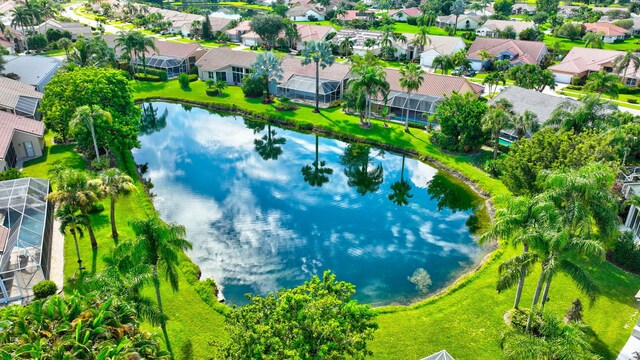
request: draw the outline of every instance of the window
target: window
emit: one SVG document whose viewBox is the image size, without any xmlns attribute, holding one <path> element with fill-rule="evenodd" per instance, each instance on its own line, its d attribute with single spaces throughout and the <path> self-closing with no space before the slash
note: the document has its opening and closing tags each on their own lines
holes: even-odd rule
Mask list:
<svg viewBox="0 0 640 360">
<path fill-rule="evenodd" d="M 215 79 L 215 73 L 213 72 L 208 72 L 208 79 Z"/>
<path fill-rule="evenodd" d="M 227 82 L 227 73 L 225 72 L 216 72 L 216 77 L 214 78 L 218 81 L 223 81 Z"/>
<path fill-rule="evenodd" d="M 629 86 L 636 86 L 636 79 L 630 78 L 626 78 L 625 81 L 626 85 Z"/>
<path fill-rule="evenodd" d="M 243 78 L 249 74 L 249 69 L 238 67 L 232 67 L 232 72 L 233 82 L 236 83 L 241 83 Z"/>
</svg>

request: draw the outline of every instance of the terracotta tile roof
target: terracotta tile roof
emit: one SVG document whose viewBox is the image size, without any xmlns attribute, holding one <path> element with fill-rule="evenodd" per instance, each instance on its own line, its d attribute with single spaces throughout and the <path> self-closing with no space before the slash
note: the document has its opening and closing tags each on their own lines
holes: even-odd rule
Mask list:
<svg viewBox="0 0 640 360">
<path fill-rule="evenodd" d="M 410 7 L 412 8 L 398 9 L 389 11 L 388 16 L 392 16 L 399 12 L 402 12 L 411 17 L 416 17 L 422 15 L 422 11 L 419 8 L 415 7 Z"/>
<path fill-rule="evenodd" d="M 196 66 L 204 71 L 216 71 L 230 66 L 234 66 L 246 68 L 251 68 L 252 64 L 255 62 L 257 54 L 253 52 L 236 50 L 233 50 L 227 47 L 211 48 L 202 58 L 196 62 Z"/>
<path fill-rule="evenodd" d="M 300 5 L 293 6 L 288 10 L 286 14 L 289 16 L 301 16 L 305 15 L 308 11 L 312 11 L 320 15 L 324 15 L 325 11 L 317 6 L 313 6 L 310 4 L 298 4 Z"/>
<path fill-rule="evenodd" d="M 329 33 L 336 30 L 329 26 L 314 25 L 306 24 L 297 24 L 297 30 L 300 36 L 299 42 L 318 40 L 324 40 Z"/>
<path fill-rule="evenodd" d="M 227 31 L 228 32 L 234 34 L 237 32 L 244 32 L 251 31 L 250 25 L 250 21 L 245 20 L 240 22 L 233 28 Z"/>
<path fill-rule="evenodd" d="M 366 19 L 374 17 L 374 13 L 372 12 L 366 12 L 362 13 L 357 10 L 347 10 L 347 13 L 344 15 L 340 15 L 339 14 L 338 19 L 344 21 L 350 21 L 356 19 Z"/>
<path fill-rule="evenodd" d="M 623 36 L 629 33 L 629 31 L 621 27 L 611 23 L 605 22 L 598 22 L 594 23 L 584 23 L 585 29 L 588 32 L 594 32 L 596 33 L 601 32 L 608 36 Z"/>
<path fill-rule="evenodd" d="M 608 50 L 577 47 L 573 47 L 560 63 L 549 67 L 552 72 L 568 73 L 574 75 L 582 74 L 588 72 L 596 72 L 601 70 L 605 67 L 612 67 L 616 58 L 625 54 L 623 51 Z M 640 68 L 635 72 L 631 66 L 628 71 L 623 75 L 626 77 L 640 79 Z"/>
<path fill-rule="evenodd" d="M 0 106 L 5 108 L 14 109 L 21 97 L 29 98 L 42 99 L 43 94 L 35 90 L 34 86 L 4 77 L 0 77 Z"/>
<path fill-rule="evenodd" d="M 506 51 L 517 55 L 512 62 L 522 62 L 528 64 L 536 64 L 546 50 L 547 49 L 545 44 L 541 42 L 508 39 L 488 38 L 482 38 L 478 37 L 472 44 L 467 52 L 469 60 L 481 60 L 479 54 L 482 50 L 486 50 L 490 55 L 497 56 Z"/>
<path fill-rule="evenodd" d="M 283 77 L 283 81 L 286 81 L 294 75 L 310 77 L 315 78 L 315 62 L 304 66 L 300 63 L 302 59 L 293 57 L 285 57 L 282 62 L 282 66 L 284 70 Z M 321 79 L 337 81 L 341 81 L 347 78 L 352 68 L 348 65 L 339 63 L 334 63 L 333 65 L 325 68 L 320 67 L 319 76 Z"/>
<path fill-rule="evenodd" d="M 0 158 L 4 159 L 5 156 L 13 137 L 14 131 L 19 131 L 40 137 L 44 136 L 45 127 L 43 122 L 16 115 L 6 112 L 0 112 Z"/>
<path fill-rule="evenodd" d="M 196 51 L 203 48 L 200 44 L 196 43 L 180 43 L 165 41 L 154 39 L 154 43 L 158 51 L 150 51 L 151 55 L 155 55 L 168 56 L 178 58 L 187 58 Z"/>
<path fill-rule="evenodd" d="M 223 17 L 214 16 L 210 15 L 209 18 L 211 25 L 212 31 L 216 32 L 217 31 L 221 31 L 226 29 L 229 24 L 233 19 L 229 18 Z"/>
<path fill-rule="evenodd" d="M 484 88 L 482 85 L 475 84 L 462 77 L 435 74 L 433 73 L 424 73 L 424 80 L 420 88 L 414 92 L 415 94 L 426 95 L 436 97 L 445 97 L 450 95 L 455 91 L 462 94 L 464 93 L 471 92 L 475 94 L 478 94 L 482 92 Z M 397 69 L 385 68 L 386 76 L 386 80 L 389 82 L 391 91 L 405 91 L 400 85 L 400 71 Z"/>
<path fill-rule="evenodd" d="M 497 30 L 501 31 L 510 26 L 515 30 L 518 34 L 524 30 L 534 27 L 536 25 L 532 22 L 522 21 L 498 20 L 487 20 L 483 25 L 479 27 L 479 29 L 485 27 L 490 29 L 493 31 Z"/>
</svg>

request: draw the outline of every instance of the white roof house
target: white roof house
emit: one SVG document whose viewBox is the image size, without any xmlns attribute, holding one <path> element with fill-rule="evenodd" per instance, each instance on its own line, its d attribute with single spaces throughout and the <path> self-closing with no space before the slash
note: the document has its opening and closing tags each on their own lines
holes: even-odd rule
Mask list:
<svg viewBox="0 0 640 360">
<path fill-rule="evenodd" d="M 516 33 L 516 39 L 518 39 L 520 33 L 524 30 L 535 27 L 535 23 L 528 21 L 521 21 L 499 20 L 488 20 L 481 26 L 476 29 L 476 35 L 480 36 L 491 37 L 498 37 L 499 33 L 509 27 L 512 27 Z"/>
<path fill-rule="evenodd" d="M 44 92 L 44 86 L 50 81 L 52 77 L 58 73 L 58 69 L 62 64 L 59 60 L 50 57 L 36 56 L 5 56 L 6 63 L 3 74 L 13 73 L 18 75 L 21 82 L 34 86 L 37 91 Z"/>
<path fill-rule="evenodd" d="M 87 39 L 92 37 L 92 31 L 91 27 L 81 23 L 77 22 L 63 22 L 52 19 L 50 19 L 36 27 L 35 31 L 41 34 L 46 34 L 47 30 L 52 29 L 63 31 L 69 31 L 72 35 L 72 39 L 77 39 L 81 35 Z"/>
</svg>

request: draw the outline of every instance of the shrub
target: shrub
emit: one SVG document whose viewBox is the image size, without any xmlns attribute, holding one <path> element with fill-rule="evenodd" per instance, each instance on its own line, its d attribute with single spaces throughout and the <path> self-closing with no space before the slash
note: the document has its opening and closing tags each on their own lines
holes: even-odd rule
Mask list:
<svg viewBox="0 0 640 360">
<path fill-rule="evenodd" d="M 640 87 L 636 86 L 632 87 L 629 87 L 628 90 L 628 94 L 630 94 L 634 95 L 640 93 Z"/>
<path fill-rule="evenodd" d="M 580 86 L 584 85 L 586 81 L 585 77 L 573 76 L 570 81 L 570 84 L 573 85 L 580 85 Z"/>
<path fill-rule="evenodd" d="M 189 82 L 193 82 L 198 80 L 198 78 L 197 74 L 189 74 L 188 76 Z"/>
<path fill-rule="evenodd" d="M 635 273 L 640 273 L 640 247 L 634 242 L 634 236 L 632 232 L 627 231 L 622 234 L 614 246 L 613 250 L 609 252 L 608 256 L 609 260 L 623 269 Z"/>
<path fill-rule="evenodd" d="M 180 262 L 180 269 L 184 275 L 186 279 L 189 284 L 193 284 L 199 280 L 201 276 L 201 270 L 198 265 L 197 265 L 188 259 L 183 259 Z"/>
<path fill-rule="evenodd" d="M 196 75 L 197 77 L 198 73 L 198 68 L 196 66 L 192 66 L 190 69 L 189 74 L 192 75 Z"/>
<path fill-rule="evenodd" d="M 281 111 L 293 111 L 298 109 L 299 107 L 296 105 L 292 103 L 284 102 L 285 103 L 281 102 L 274 106 L 276 110 Z"/>
<path fill-rule="evenodd" d="M 582 90 L 583 87 L 578 85 L 569 85 L 564 88 L 567 90 L 574 90 L 578 91 Z"/>
<path fill-rule="evenodd" d="M 108 168 L 110 167 L 110 162 L 108 158 L 106 157 L 102 157 L 99 159 L 94 159 L 91 163 L 91 167 L 95 170 L 99 170 L 97 171 L 109 169 Z"/>
<path fill-rule="evenodd" d="M 58 291 L 57 286 L 53 281 L 49 280 L 44 280 L 32 286 L 33 292 L 36 299 L 43 299 L 55 294 Z"/>
<path fill-rule="evenodd" d="M 104 210 L 105 209 L 103 204 L 101 203 L 97 203 L 93 205 L 88 211 L 89 214 L 97 214 L 103 212 Z"/>
<path fill-rule="evenodd" d="M 407 24 L 410 25 L 417 25 L 417 23 L 418 17 L 415 17 L 411 16 L 407 18 Z"/>
<path fill-rule="evenodd" d="M 162 82 L 161 78 L 159 76 L 141 73 L 136 73 L 134 76 L 135 79 L 140 81 L 157 82 Z"/>
<path fill-rule="evenodd" d="M 190 80 L 189 75 L 185 73 L 181 73 L 178 77 L 178 81 L 181 87 L 184 88 L 189 88 L 190 86 Z"/>
<path fill-rule="evenodd" d="M 206 90 L 206 94 L 209 96 L 216 96 L 220 95 L 220 91 L 217 89 L 211 88 L 207 88 Z"/>
<path fill-rule="evenodd" d="M 265 87 L 263 79 L 256 77 L 250 76 L 246 76 L 242 81 L 242 85 L 241 87 L 245 97 L 252 98 L 257 98 L 262 96 L 265 90 Z"/>
<path fill-rule="evenodd" d="M 46 36 L 42 34 L 37 34 L 27 38 L 27 44 L 30 50 L 41 50 L 45 49 L 48 45 L 48 41 Z"/>
<path fill-rule="evenodd" d="M 298 129 L 305 131 L 312 131 L 313 129 L 313 124 L 311 123 L 305 122 L 301 122 L 299 123 L 298 124 Z"/>
<path fill-rule="evenodd" d="M 331 101 L 328 105 L 328 108 L 336 108 L 341 107 L 344 105 L 344 101 L 341 99 Z"/>
<path fill-rule="evenodd" d="M 583 307 L 581 302 L 578 298 L 572 302 L 572 306 L 567 310 L 565 318 L 564 317 L 565 322 L 582 322 L 582 315 Z"/>
<path fill-rule="evenodd" d="M 15 179 L 21 178 L 22 174 L 20 170 L 16 168 L 10 168 L 6 170 L 1 172 L 0 173 L 0 181 L 10 180 Z"/>
<path fill-rule="evenodd" d="M 168 76 L 166 72 L 166 71 L 155 69 L 149 68 L 146 68 L 142 69 L 137 69 L 136 73 L 143 74 L 158 76 L 161 81 L 166 81 L 168 80 Z"/>
<path fill-rule="evenodd" d="M 637 99 L 633 98 L 629 98 L 627 101 L 631 104 L 637 104 L 638 100 L 637 102 Z"/>
</svg>

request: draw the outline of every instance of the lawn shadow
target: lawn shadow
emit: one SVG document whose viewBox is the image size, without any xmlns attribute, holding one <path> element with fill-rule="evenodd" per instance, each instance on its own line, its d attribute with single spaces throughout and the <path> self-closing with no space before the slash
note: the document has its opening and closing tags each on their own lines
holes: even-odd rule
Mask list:
<svg viewBox="0 0 640 360">
<path fill-rule="evenodd" d="M 602 341 L 596 332 L 594 332 L 590 326 L 586 326 L 584 332 L 588 337 L 593 351 L 600 355 L 605 359 L 613 359 L 617 357 L 617 352 L 612 351 L 605 342 Z"/>
</svg>

